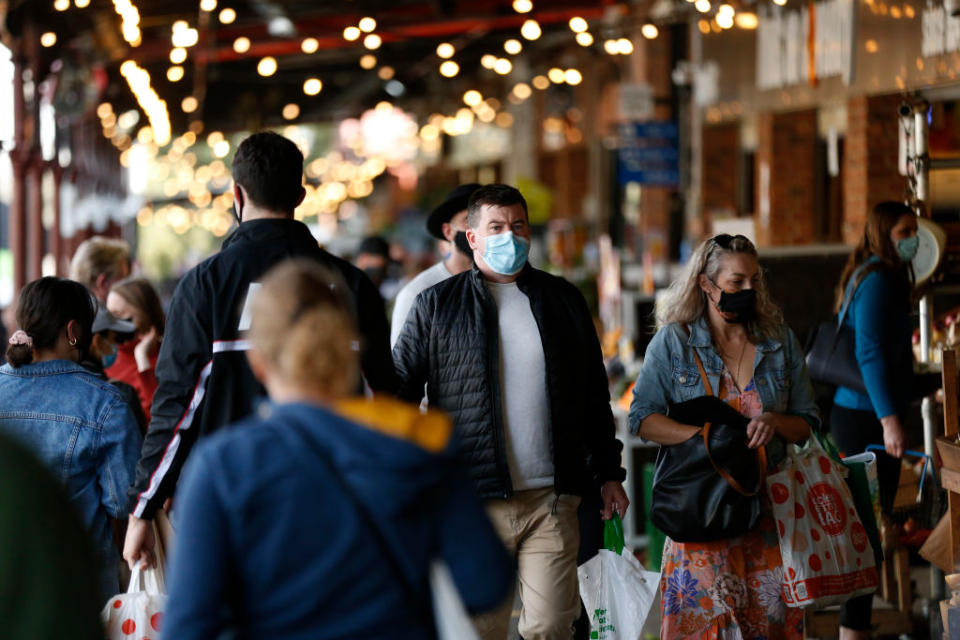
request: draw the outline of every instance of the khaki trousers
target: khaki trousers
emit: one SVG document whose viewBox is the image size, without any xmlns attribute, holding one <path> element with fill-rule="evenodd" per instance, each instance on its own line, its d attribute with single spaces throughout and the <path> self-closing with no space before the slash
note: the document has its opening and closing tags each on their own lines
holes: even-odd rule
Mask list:
<svg viewBox="0 0 960 640">
<path fill-rule="evenodd" d="M 486 505 L 488 515 L 509 552 L 516 558 L 519 594 L 522 606 L 518 626 L 520 636 L 526 640 L 569 640 L 573 633 L 573 624 L 581 612 L 576 562 L 579 542 L 579 529 L 577 511 L 580 501 L 578 496 L 555 494 L 552 487 L 516 492 L 510 499 L 489 501 Z M 484 640 L 506 640 L 513 603 L 512 596 L 500 609 L 473 618 L 478 632 Z"/>
</svg>

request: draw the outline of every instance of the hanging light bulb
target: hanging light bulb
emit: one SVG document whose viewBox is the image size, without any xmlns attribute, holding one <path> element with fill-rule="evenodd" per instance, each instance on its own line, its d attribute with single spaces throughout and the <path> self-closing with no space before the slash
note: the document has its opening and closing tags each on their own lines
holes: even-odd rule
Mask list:
<svg viewBox="0 0 960 640">
<path fill-rule="evenodd" d="M 375 19 L 371 17 L 364 17 L 359 21 L 358 26 L 361 31 L 365 33 L 370 33 L 376 29 L 377 23 Z"/>
<path fill-rule="evenodd" d="M 273 75 L 277 70 L 278 65 L 276 59 L 270 56 L 266 56 L 258 62 L 257 70 L 259 75 L 266 77 Z"/>
<path fill-rule="evenodd" d="M 453 45 L 449 43 L 445 42 L 439 44 L 436 49 L 436 55 L 441 58 L 448 59 L 452 57 L 455 53 L 455 49 Z"/>
<path fill-rule="evenodd" d="M 513 9 L 518 13 L 529 13 L 533 9 L 533 5 L 532 0 L 514 0 L 512 4 Z"/>
<path fill-rule="evenodd" d="M 177 47 L 172 49 L 169 55 L 169 58 L 172 64 L 181 64 L 185 61 L 187 57 L 187 52 L 185 48 Z"/>
<path fill-rule="evenodd" d="M 315 53 L 319 48 L 319 41 L 315 38 L 309 37 L 304 39 L 301 43 L 301 48 L 304 53 L 309 54 Z"/>
<path fill-rule="evenodd" d="M 521 27 L 521 34 L 525 39 L 533 41 L 539 38 L 542 34 L 541 28 L 537 21 L 532 19 L 529 19 L 525 21 Z"/>
<path fill-rule="evenodd" d="M 592 35 L 588 32 L 583 32 L 576 35 L 576 40 L 578 44 L 584 47 L 589 47 L 594 43 L 594 39 Z"/>
<path fill-rule="evenodd" d="M 242 36 L 235 39 L 233 44 L 233 48 L 235 52 L 241 54 L 245 53 L 250 50 L 251 44 L 249 38 Z"/>
<path fill-rule="evenodd" d="M 344 29 L 343 34 L 344 39 L 351 41 L 356 41 L 360 37 L 361 33 L 360 29 L 355 26 L 349 26 Z"/>
<path fill-rule="evenodd" d="M 569 26 L 572 31 L 576 33 L 581 33 L 587 31 L 588 27 L 588 22 L 583 18 L 578 16 L 576 17 L 572 17 L 569 21 Z"/>
<path fill-rule="evenodd" d="M 735 15 L 735 22 L 737 26 L 743 29 L 750 30 L 757 29 L 759 22 L 757 15 L 751 12 L 742 12 Z"/>
<path fill-rule="evenodd" d="M 516 39 L 508 39 L 504 44 L 504 48 L 505 52 L 511 55 L 515 55 L 521 52 L 523 47 L 521 42 Z"/>
<path fill-rule="evenodd" d="M 512 63 L 509 59 L 505 58 L 499 58 L 496 62 L 493 69 L 497 74 L 501 75 L 505 75 L 509 74 L 512 70 Z"/>
<path fill-rule="evenodd" d="M 441 64 L 439 70 L 442 76 L 450 78 L 456 76 L 459 72 L 460 69 L 458 64 L 454 61 L 448 60 Z"/>
<path fill-rule="evenodd" d="M 313 96 L 319 94 L 322 89 L 322 81 L 317 78 L 309 78 L 304 82 L 303 86 L 303 90 L 306 95 Z"/>
<path fill-rule="evenodd" d="M 646 38 L 650 40 L 657 38 L 659 34 L 659 30 L 656 25 L 651 23 L 647 23 L 642 26 L 641 30 L 641 34 Z"/>
</svg>

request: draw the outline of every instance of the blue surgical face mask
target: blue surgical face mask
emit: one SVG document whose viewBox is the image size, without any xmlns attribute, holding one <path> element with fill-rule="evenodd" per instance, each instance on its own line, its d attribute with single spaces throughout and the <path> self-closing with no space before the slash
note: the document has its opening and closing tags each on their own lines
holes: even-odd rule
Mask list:
<svg viewBox="0 0 960 640">
<path fill-rule="evenodd" d="M 107 353 L 103 354 L 101 358 L 103 366 L 106 369 L 112 367 L 115 362 L 117 358 L 118 352 L 118 347 L 116 343 L 111 343 L 112 352 Z"/>
<path fill-rule="evenodd" d="M 911 262 L 917 253 L 919 244 L 919 237 L 915 235 L 911 237 L 901 239 L 897 242 L 896 249 L 899 256 L 903 262 Z"/>
<path fill-rule="evenodd" d="M 515 235 L 510 231 L 485 237 L 485 250 L 482 258 L 492 270 L 500 275 L 511 276 L 519 272 L 527 261 L 529 249 L 529 241 L 524 238 Z"/>
</svg>

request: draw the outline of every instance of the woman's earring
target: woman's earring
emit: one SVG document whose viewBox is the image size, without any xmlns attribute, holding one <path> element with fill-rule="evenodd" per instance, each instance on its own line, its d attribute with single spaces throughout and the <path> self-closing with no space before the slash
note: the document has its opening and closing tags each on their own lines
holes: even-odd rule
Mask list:
<svg viewBox="0 0 960 640">
<path fill-rule="evenodd" d="M 77 340 L 76 338 L 71 338 L 68 340 L 68 344 L 72 347 L 74 347 L 76 346 L 78 341 Z"/>
</svg>

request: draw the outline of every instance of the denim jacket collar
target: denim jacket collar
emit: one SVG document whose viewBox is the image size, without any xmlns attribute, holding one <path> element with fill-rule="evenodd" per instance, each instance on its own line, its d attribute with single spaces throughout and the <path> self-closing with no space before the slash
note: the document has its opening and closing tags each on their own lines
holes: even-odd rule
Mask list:
<svg viewBox="0 0 960 640">
<path fill-rule="evenodd" d="M 79 372 L 92 373 L 79 364 L 68 360 L 57 359 L 43 362 L 32 363 L 15 368 L 8 364 L 3 366 L 3 373 L 10 375 L 27 378 L 28 377 L 37 377 Z"/>
<path fill-rule="evenodd" d="M 712 345 L 712 337 L 709 329 L 707 317 L 702 316 L 696 322 L 688 326 L 690 334 L 687 340 L 687 344 L 692 347 L 699 348 L 710 348 Z M 783 345 L 780 341 L 773 339 L 766 339 L 756 344 L 757 351 L 766 353 L 775 351 L 781 349 Z"/>
</svg>

